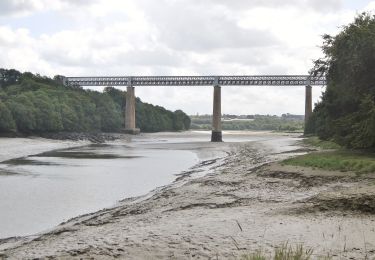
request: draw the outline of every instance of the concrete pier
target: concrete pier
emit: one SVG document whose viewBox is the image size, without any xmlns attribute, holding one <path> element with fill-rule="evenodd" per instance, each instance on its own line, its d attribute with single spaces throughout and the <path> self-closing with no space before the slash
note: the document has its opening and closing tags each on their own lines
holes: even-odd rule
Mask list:
<svg viewBox="0 0 375 260">
<path fill-rule="evenodd" d="M 135 91 L 134 87 L 130 86 L 127 87 L 126 99 L 125 118 L 125 133 L 132 134 L 139 134 L 140 130 L 141 129 L 136 128 L 135 113 Z"/>
<path fill-rule="evenodd" d="M 308 84 L 305 88 L 305 126 L 308 121 L 310 117 L 312 114 L 312 87 L 309 85 Z"/>
<path fill-rule="evenodd" d="M 221 88 L 219 85 L 215 85 L 214 87 L 213 106 L 213 110 L 212 129 L 211 142 L 222 142 L 222 136 L 221 117 Z"/>
</svg>

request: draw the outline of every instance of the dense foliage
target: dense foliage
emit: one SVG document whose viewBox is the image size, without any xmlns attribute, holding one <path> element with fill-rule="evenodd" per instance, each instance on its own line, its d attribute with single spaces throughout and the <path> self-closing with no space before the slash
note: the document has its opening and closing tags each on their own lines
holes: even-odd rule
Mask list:
<svg viewBox="0 0 375 260">
<path fill-rule="evenodd" d="M 36 133 L 66 131 L 71 132 L 117 132 L 123 129 L 125 101 L 126 92 L 107 86 L 103 93 L 75 87 L 68 87 L 61 84 L 57 78 L 53 79 L 29 73 L 21 73 L 15 70 L 8 70 L 0 69 L 0 132 Z M 136 98 L 136 111 L 137 127 L 146 132 L 165 131 L 175 131 L 189 129 L 190 125 L 190 118 L 180 110 L 173 112 L 160 107 L 145 103 Z"/>
<path fill-rule="evenodd" d="M 321 138 L 325 140 L 332 139 L 342 145 L 352 148 L 375 148 L 375 17 L 365 13 L 358 16 L 354 22 L 344 27 L 342 31 L 337 35 L 333 37 L 328 35 L 324 35 L 324 43 L 322 48 L 325 55 L 325 58 L 316 61 L 313 73 L 325 73 L 327 77 L 328 83 L 325 93 L 323 93 L 321 102 L 316 105 L 311 119 L 306 126 L 306 133 L 315 133 Z"/>
</svg>

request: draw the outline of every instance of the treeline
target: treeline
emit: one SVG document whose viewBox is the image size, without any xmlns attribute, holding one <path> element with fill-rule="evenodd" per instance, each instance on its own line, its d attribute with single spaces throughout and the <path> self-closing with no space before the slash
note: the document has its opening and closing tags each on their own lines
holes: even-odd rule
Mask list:
<svg viewBox="0 0 375 260">
<path fill-rule="evenodd" d="M 326 91 L 322 94 L 322 99 L 316 106 L 312 116 L 305 128 L 305 132 L 316 134 L 322 139 L 327 140 L 331 139 L 344 146 L 351 148 L 375 148 L 375 17 L 365 13 L 360 15 L 350 24 L 344 27 L 340 33 L 333 37 L 329 35 L 324 36 L 323 50 L 325 57 L 316 61 L 313 71 L 314 74 L 325 73 L 328 81 Z"/>
<path fill-rule="evenodd" d="M 53 79 L 33 74 L 28 72 L 24 73 L 14 70 L 0 69 L 0 132 L 17 132 L 31 134 L 50 132 L 120 132 L 124 127 L 125 92 L 108 86 L 103 93 L 90 90 L 85 90 L 79 87 L 70 87 L 62 85 L 57 76 Z M 173 131 L 186 130 L 190 128 L 190 119 L 181 109 L 174 112 L 167 110 L 162 107 L 144 103 L 137 97 L 136 102 L 136 112 L 137 126 L 142 132 Z"/>
<path fill-rule="evenodd" d="M 304 123 L 302 119 L 289 119 L 282 117 L 274 116 L 258 115 L 253 117 L 255 119 L 242 120 L 238 120 L 222 121 L 222 130 L 252 130 L 261 131 L 265 130 L 270 131 L 288 131 L 292 132 L 299 131 L 303 132 Z M 211 130 L 212 126 L 212 118 L 205 116 L 192 116 L 192 124 L 190 128 L 200 130 Z"/>
</svg>

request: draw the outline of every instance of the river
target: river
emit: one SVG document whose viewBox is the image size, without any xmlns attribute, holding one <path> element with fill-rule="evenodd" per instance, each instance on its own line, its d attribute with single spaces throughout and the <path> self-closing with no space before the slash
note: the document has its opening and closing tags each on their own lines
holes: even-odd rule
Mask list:
<svg viewBox="0 0 375 260">
<path fill-rule="evenodd" d="M 267 137 L 260 134 L 231 133 L 226 136 L 227 143 L 221 144 L 213 144 L 208 141 L 210 137 L 208 132 L 189 132 L 187 133 L 171 133 L 149 134 L 133 137 L 131 141 L 122 140 L 105 144 L 92 144 L 76 147 L 50 151 L 29 156 L 8 160 L 0 163 L 0 238 L 30 235 L 47 230 L 73 217 L 115 205 L 117 201 L 125 198 L 138 196 L 146 194 L 158 187 L 170 184 L 176 179 L 176 175 L 188 169 L 203 159 L 223 156 L 223 147 L 231 142 L 258 140 Z"/>
</svg>

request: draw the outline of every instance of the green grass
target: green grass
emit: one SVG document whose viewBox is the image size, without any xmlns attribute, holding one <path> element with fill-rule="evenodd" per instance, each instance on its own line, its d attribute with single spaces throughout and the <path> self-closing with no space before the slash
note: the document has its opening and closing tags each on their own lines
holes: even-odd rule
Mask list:
<svg viewBox="0 0 375 260">
<path fill-rule="evenodd" d="M 337 151 L 317 152 L 304 155 L 288 159 L 283 161 L 282 164 L 287 165 L 292 165 L 297 166 L 317 168 L 332 171 L 341 171 L 345 172 L 350 171 L 360 174 L 367 173 L 375 173 L 375 154 L 359 152 L 355 152 L 347 150 L 339 150 Z"/>
<path fill-rule="evenodd" d="M 339 149 L 343 148 L 339 145 L 331 141 L 325 141 L 320 139 L 316 136 L 312 136 L 312 137 L 305 138 L 303 141 L 304 144 L 307 145 L 316 147 L 327 150 L 328 149 Z"/>
<path fill-rule="evenodd" d="M 257 252 L 244 255 L 241 258 L 241 260 L 264 260 L 268 259 L 279 260 L 308 260 L 310 259 L 313 252 L 313 250 L 309 248 L 305 249 L 303 245 L 298 245 L 294 247 L 291 246 L 286 243 L 281 246 L 276 248 L 273 253 L 268 255 L 260 250 L 257 251 Z"/>
</svg>

